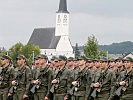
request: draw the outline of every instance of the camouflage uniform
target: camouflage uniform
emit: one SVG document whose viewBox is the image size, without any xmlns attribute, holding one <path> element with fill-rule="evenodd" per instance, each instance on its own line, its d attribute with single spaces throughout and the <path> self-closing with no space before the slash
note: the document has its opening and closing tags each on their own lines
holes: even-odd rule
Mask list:
<svg viewBox="0 0 133 100">
<path fill-rule="evenodd" d="M 52 73 L 51 70 L 47 67 L 49 66 L 46 66 L 42 68 L 37 68 L 35 72 L 34 71 L 33 80 L 39 80 L 40 81 L 40 85 L 39 83 L 38 87 L 35 87 L 34 99 L 37 100 L 44 100 L 45 95 L 46 96 L 49 97 L 49 92 L 51 85 L 51 81 L 52 75 L 51 77 Z M 31 90 L 33 88 L 32 86 Z M 34 87 L 34 84 L 33 85 Z"/>
<path fill-rule="evenodd" d="M 14 69 L 15 68 L 11 65 L 11 61 L 10 64 L 8 66 L 4 67 L 0 67 L 0 100 L 6 100 L 10 98 L 7 96 L 9 91 L 8 91 L 11 86 L 11 82 L 13 77 Z M 3 60 L 6 59 L 11 60 L 8 56 L 4 55 L 2 58 Z"/>
<path fill-rule="evenodd" d="M 24 93 L 25 95 L 29 95 L 29 90 L 32 77 L 31 69 L 27 66 L 24 66 L 21 70 L 20 67 L 15 68 L 15 71 L 14 80 L 16 80 L 18 85 L 17 84 L 17 88 L 14 95 L 13 96 L 13 100 L 22 100 L 23 98 Z"/>
</svg>

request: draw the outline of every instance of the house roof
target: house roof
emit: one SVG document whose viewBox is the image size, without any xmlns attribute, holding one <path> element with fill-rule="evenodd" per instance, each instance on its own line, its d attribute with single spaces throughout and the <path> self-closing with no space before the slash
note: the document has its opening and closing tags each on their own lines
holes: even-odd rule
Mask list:
<svg viewBox="0 0 133 100">
<path fill-rule="evenodd" d="M 38 28 L 34 29 L 34 30 L 32 34 L 28 43 L 30 44 L 37 45 L 41 48 L 39 49 L 56 49 L 58 43 L 60 39 L 60 36 L 55 36 L 55 28 Z"/>
</svg>

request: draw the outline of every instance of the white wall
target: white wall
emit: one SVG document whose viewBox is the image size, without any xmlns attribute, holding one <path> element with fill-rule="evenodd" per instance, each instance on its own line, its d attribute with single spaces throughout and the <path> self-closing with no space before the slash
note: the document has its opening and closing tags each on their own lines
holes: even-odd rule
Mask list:
<svg viewBox="0 0 133 100">
<path fill-rule="evenodd" d="M 57 46 L 56 51 L 61 52 L 67 52 L 65 51 L 69 52 L 73 52 L 73 49 L 71 44 L 69 40 L 69 37 L 67 36 L 61 36 L 60 40 Z"/>
<path fill-rule="evenodd" d="M 57 13 L 56 16 L 56 23 L 55 36 L 60 36 L 67 35 L 68 37 L 69 33 L 69 13 Z"/>
</svg>

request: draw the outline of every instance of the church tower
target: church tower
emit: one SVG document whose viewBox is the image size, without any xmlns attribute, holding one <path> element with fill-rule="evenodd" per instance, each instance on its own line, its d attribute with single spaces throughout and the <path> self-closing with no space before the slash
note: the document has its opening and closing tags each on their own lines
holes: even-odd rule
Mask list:
<svg viewBox="0 0 133 100">
<path fill-rule="evenodd" d="M 59 9 L 56 13 L 56 23 L 55 36 L 68 36 L 69 34 L 69 13 L 67 9 L 67 0 L 60 0 Z"/>
</svg>

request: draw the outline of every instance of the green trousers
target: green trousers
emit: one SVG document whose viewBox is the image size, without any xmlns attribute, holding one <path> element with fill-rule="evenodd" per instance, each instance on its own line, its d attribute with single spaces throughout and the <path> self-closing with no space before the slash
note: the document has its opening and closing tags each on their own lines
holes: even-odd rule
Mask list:
<svg viewBox="0 0 133 100">
<path fill-rule="evenodd" d="M 121 100 L 133 100 L 133 92 L 131 93 L 126 93 L 122 95 Z"/>
<path fill-rule="evenodd" d="M 79 92 L 74 92 L 74 95 L 72 96 L 72 100 L 86 100 L 86 92 L 84 91 L 77 91 Z"/>
<path fill-rule="evenodd" d="M 34 100 L 44 100 L 44 99 L 46 95 L 46 93 L 44 92 L 36 92 L 34 95 Z"/>
<path fill-rule="evenodd" d="M 97 98 L 93 100 L 108 100 L 109 98 L 109 93 L 99 93 L 97 97 L 95 97 Z"/>
<path fill-rule="evenodd" d="M 54 94 L 54 100 L 64 100 L 64 98 L 66 94 Z"/>
<path fill-rule="evenodd" d="M 13 96 L 13 100 L 23 100 L 23 96 L 25 91 L 25 89 L 21 88 L 19 89 L 17 89 L 17 90 Z M 26 100 L 26 99 L 25 98 L 25 100 Z"/>
<path fill-rule="evenodd" d="M 8 88 L 4 88 L 6 89 L 0 89 L 0 100 L 7 100 L 8 96 L 7 98 L 8 90 Z"/>
</svg>

